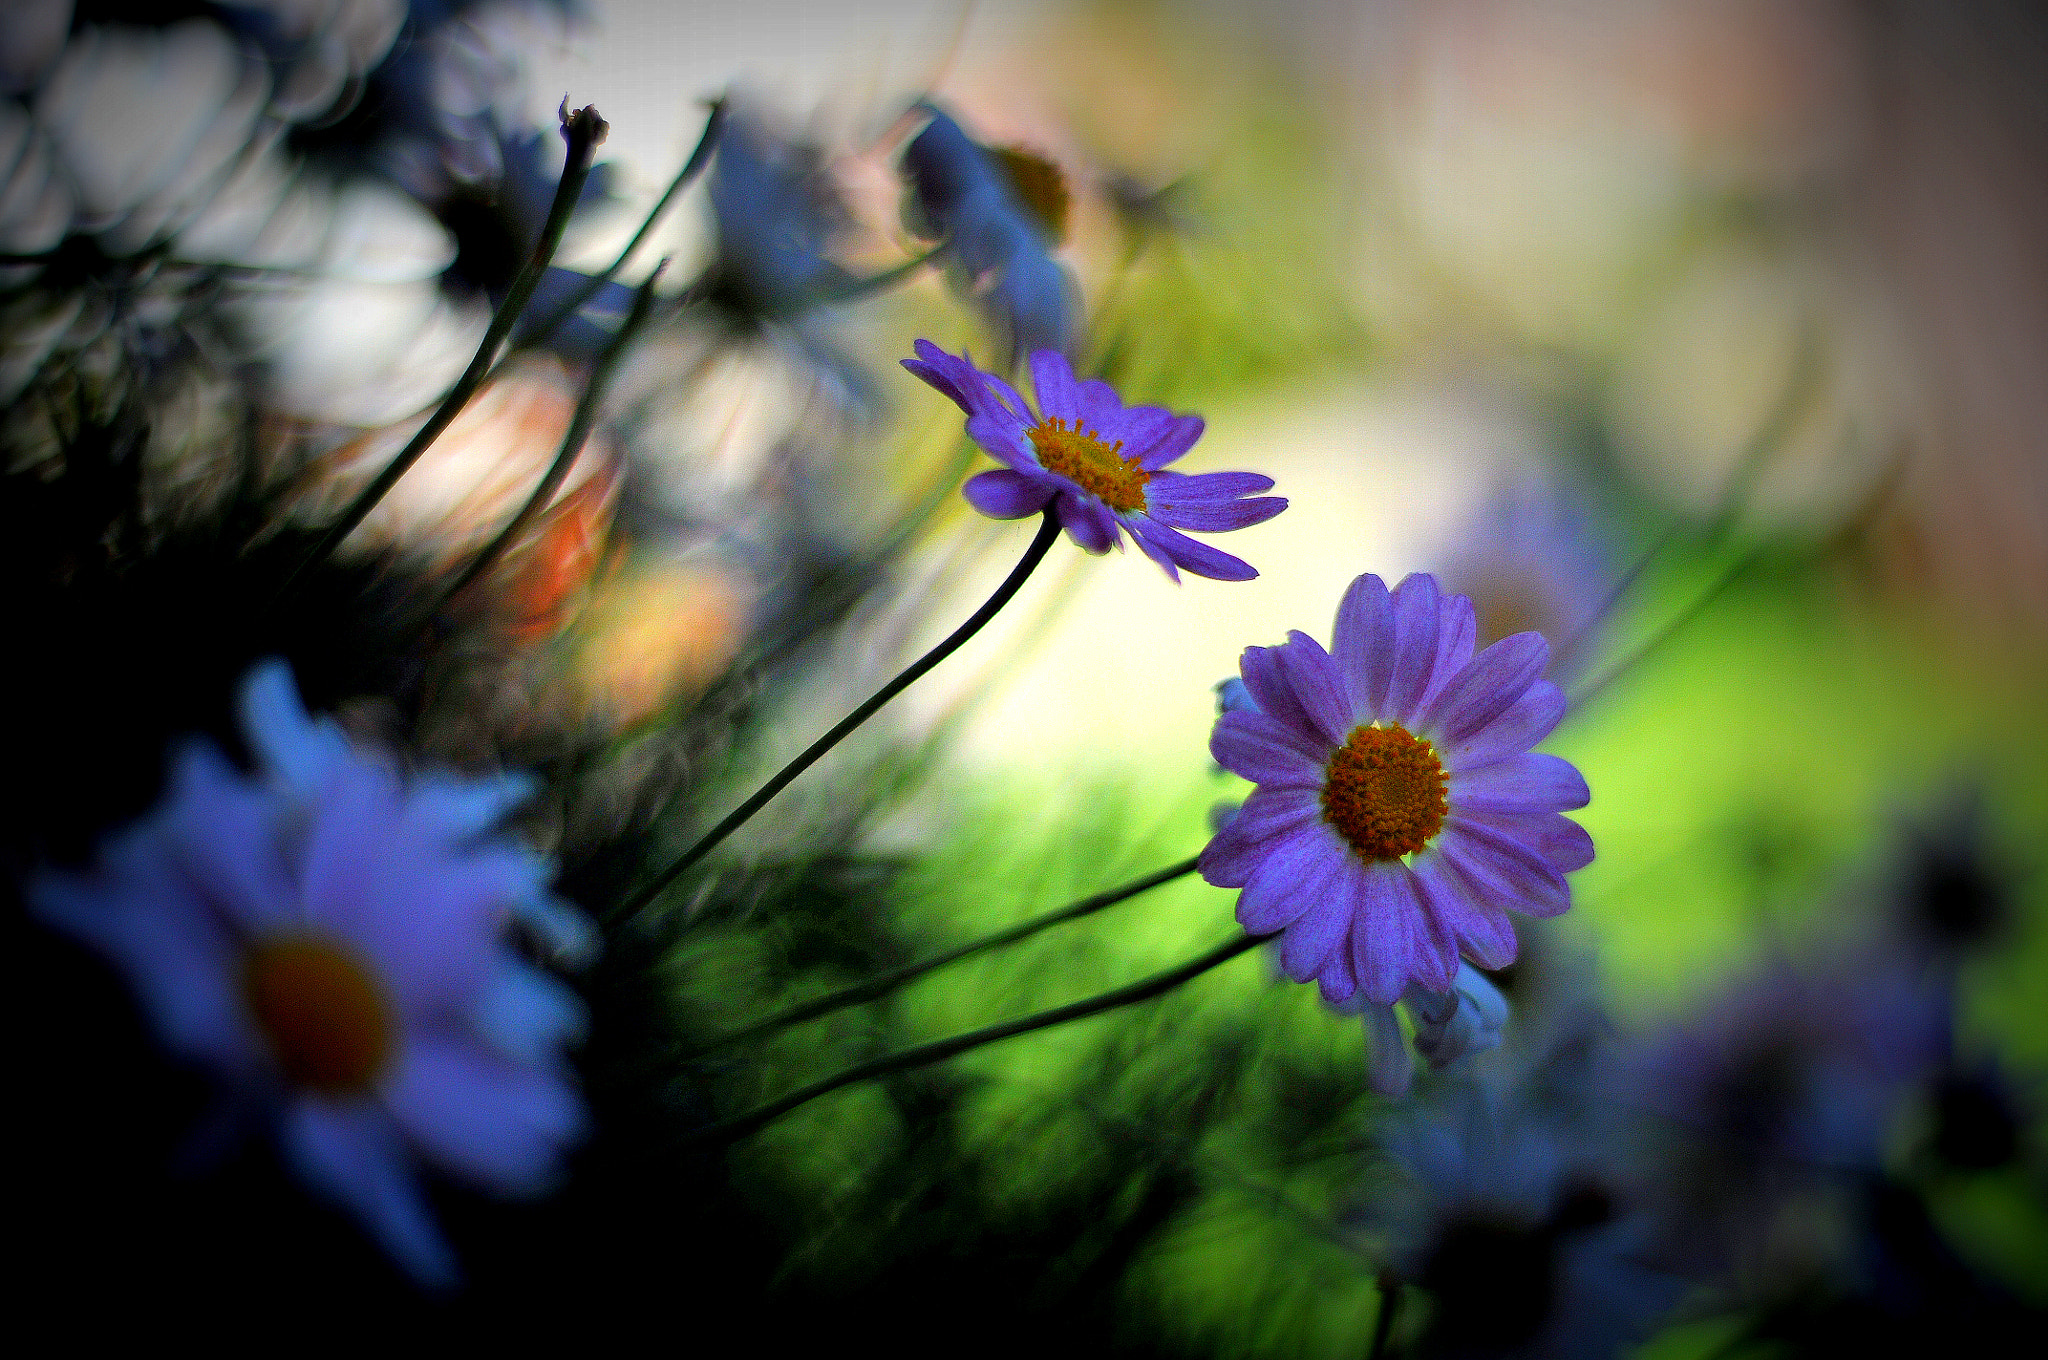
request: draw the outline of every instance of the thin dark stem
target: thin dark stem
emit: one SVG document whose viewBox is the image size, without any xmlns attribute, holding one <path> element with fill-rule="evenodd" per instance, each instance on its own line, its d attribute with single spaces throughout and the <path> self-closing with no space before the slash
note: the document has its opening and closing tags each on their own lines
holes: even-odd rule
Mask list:
<svg viewBox="0 0 2048 1360">
<path fill-rule="evenodd" d="M 1384 1360 L 1398 1311 L 1401 1295 L 1401 1281 L 1388 1272 L 1382 1272 L 1377 1281 L 1380 1303 L 1376 1318 L 1368 1360 Z"/>
<path fill-rule="evenodd" d="M 1580 649 L 1604 624 L 1649 566 L 1678 536 L 1677 528 L 1672 526 L 1659 535 L 1617 579 L 1588 619 L 1552 651 L 1551 674 L 1555 676 L 1562 674 L 1576 658 Z"/>
<path fill-rule="evenodd" d="M 638 290 L 627 318 L 600 356 L 584 388 L 555 459 L 521 508 L 446 590 L 428 615 L 429 619 L 495 565 L 552 498 L 567 475 L 585 443 L 617 362 L 651 310 L 654 288 L 662 271 L 659 266 Z"/>
<path fill-rule="evenodd" d="M 786 786 L 906 688 L 943 661 L 983 627 L 1015 595 L 1052 546 L 1061 528 L 1052 508 L 1046 508 L 1037 533 L 1021 560 L 990 598 L 968 620 L 935 647 L 918 658 L 849 715 L 790 762 L 673 863 L 661 871 L 619 909 L 626 915 L 642 908 L 760 810 Z"/>
<path fill-rule="evenodd" d="M 742 1115 L 711 1125 L 695 1134 L 691 1140 L 729 1142 L 748 1135 L 808 1102 L 852 1084 L 937 1063 L 988 1044 L 1081 1019 L 1158 997 L 1265 942 L 1269 937 L 1240 935 L 1194 959 L 1136 983 L 1057 1008 L 900 1051 L 858 1065 L 808 1085 Z"/>
<path fill-rule="evenodd" d="M 788 1009 L 718 1039 L 690 1056 L 694 1057 L 772 1031 L 812 1020 L 841 1009 L 870 1002 L 929 972 L 974 955 L 1024 939 L 1057 925 L 1087 916 L 1193 872 L 1198 860 L 1192 857 L 1127 884 L 1078 901 L 919 962 L 913 963 Z"/>
<path fill-rule="evenodd" d="M 1761 475 L 1811 401 L 1819 373 L 1819 354 L 1811 335 L 1803 336 L 1786 381 L 1770 411 L 1744 446 L 1706 526 L 1704 538 L 1710 546 L 1725 542 Z M 1553 650 L 1552 675 L 1559 675 L 1631 590 L 1652 561 L 1680 536 L 1675 524 L 1660 534 L 1612 586 L 1588 621 Z"/>
<path fill-rule="evenodd" d="M 603 286 L 621 271 L 644 242 L 677 194 L 694 180 L 708 162 L 726 118 L 726 102 L 721 98 L 712 103 L 698 142 L 682 167 L 647 214 L 633 236 L 608 267 L 581 282 L 571 294 L 534 324 L 522 339 L 522 344 L 530 346 L 542 343 L 564 322 L 589 301 Z"/>
<path fill-rule="evenodd" d="M 1700 615 L 1757 560 L 1759 554 L 1752 552 L 1728 566 L 1682 610 L 1628 654 L 1571 695 L 1568 702 L 1570 710 L 1576 712 L 1599 695 L 1624 674 L 1639 664 Z"/>
<path fill-rule="evenodd" d="M 917 256 L 867 277 L 853 279 L 817 297 L 816 302 L 821 305 L 840 304 L 883 291 L 937 259 L 948 247 L 944 241 Z"/>
<path fill-rule="evenodd" d="M 564 105 L 561 122 L 567 147 L 565 164 L 551 207 L 534 247 L 508 289 L 467 369 L 414 437 L 355 498 L 279 588 L 280 600 L 305 573 L 326 560 L 456 417 L 488 375 L 499 348 L 509 334 L 554 255 L 588 176 L 596 147 L 603 141 L 608 126 L 591 106 L 570 114 Z"/>
</svg>

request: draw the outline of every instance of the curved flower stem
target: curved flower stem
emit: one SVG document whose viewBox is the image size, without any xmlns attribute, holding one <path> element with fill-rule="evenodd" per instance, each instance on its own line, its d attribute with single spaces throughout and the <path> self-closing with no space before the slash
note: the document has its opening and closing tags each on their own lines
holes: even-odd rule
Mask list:
<svg viewBox="0 0 2048 1360">
<path fill-rule="evenodd" d="M 1271 936 L 1237 935 L 1227 942 L 1187 962 L 1136 983 L 1060 1007 L 889 1054 L 812 1083 L 746 1113 L 709 1126 L 690 1136 L 691 1140 L 729 1142 L 748 1135 L 804 1104 L 851 1084 L 937 1063 L 979 1047 L 1155 998 L 1265 943 Z"/>
<path fill-rule="evenodd" d="M 1015 595 L 1051 547 L 1061 528 L 1050 506 L 1044 511 L 1038 532 L 1015 568 L 985 603 L 953 633 L 898 674 L 850 714 L 791 761 L 674 862 L 662 870 L 618 909 L 628 915 L 642 908 L 760 810 L 786 786 L 875 713 L 971 638 Z"/>
<path fill-rule="evenodd" d="M 1690 602 L 1628 654 L 1571 693 L 1567 702 L 1568 711 L 1576 712 L 1597 697 L 1618 679 L 1664 645 L 1697 618 L 1745 572 L 1759 561 L 1762 553 L 1753 550 L 1727 566 Z"/>
<path fill-rule="evenodd" d="M 1376 1280 L 1379 1302 L 1368 1360 L 1381 1360 L 1385 1356 L 1399 1308 L 1401 1293 L 1401 1281 L 1390 1272 L 1383 1271 Z"/>
<path fill-rule="evenodd" d="M 1117 888 L 1099 893 L 945 952 L 792 1007 L 718 1039 L 690 1054 L 692 1058 L 754 1037 L 876 999 L 925 974 L 965 958 L 1024 939 L 1056 925 L 1085 917 L 1195 871 L 1197 859 L 1192 857 Z"/>
<path fill-rule="evenodd" d="M 1729 537 L 1760 478 L 1811 405 L 1820 375 L 1818 347 L 1811 333 L 1802 337 L 1791 369 L 1773 407 L 1743 447 L 1705 527 L 1703 542 L 1718 546 Z M 1676 522 L 1660 533 L 1614 583 L 1586 622 L 1552 650 L 1551 675 L 1560 675 L 1635 585 L 1652 562 L 1682 536 Z"/>
<path fill-rule="evenodd" d="M 650 312 L 655 286 L 666 264 L 665 260 L 638 289 L 630 311 L 617 334 L 608 342 L 585 385 L 554 461 L 516 514 L 478 554 L 425 614 L 429 621 L 495 564 L 554 496 L 583 447 L 619 358 Z"/>
<path fill-rule="evenodd" d="M 567 298 L 535 322 L 520 339 L 520 346 L 527 347 L 542 343 L 566 320 L 574 314 L 623 269 L 651 232 L 676 195 L 702 171 L 715 147 L 726 116 L 726 100 L 722 97 L 712 102 L 698 142 L 682 167 L 647 214 L 633 236 L 608 267 L 581 282 Z"/>
<path fill-rule="evenodd" d="M 820 305 L 838 305 L 883 291 L 913 274 L 939 257 L 947 248 L 947 242 L 943 241 L 923 253 L 869 276 L 853 279 L 835 289 L 830 290 L 815 298 Z"/>
<path fill-rule="evenodd" d="M 553 256 L 588 177 L 596 147 L 602 142 L 609 127 L 591 106 L 569 114 L 565 103 L 560 116 L 567 149 L 563 172 L 539 237 L 494 315 L 469 366 L 418 432 L 335 520 L 279 588 L 278 599 L 283 599 L 307 571 L 324 562 L 457 416 L 488 375 L 499 348 L 510 333 Z"/>
<path fill-rule="evenodd" d="M 1675 616 L 1602 674 L 1579 688 L 1569 697 L 1568 706 L 1574 710 L 1595 698 L 1612 683 L 1663 645 L 1702 613 L 1747 572 L 1766 559 L 1766 549 L 1758 545 L 1728 564 Z M 1896 493 L 1905 458 L 1902 450 L 1866 497 L 1856 512 L 1835 532 L 1800 556 L 1809 563 L 1822 563 L 1861 540 Z"/>
</svg>

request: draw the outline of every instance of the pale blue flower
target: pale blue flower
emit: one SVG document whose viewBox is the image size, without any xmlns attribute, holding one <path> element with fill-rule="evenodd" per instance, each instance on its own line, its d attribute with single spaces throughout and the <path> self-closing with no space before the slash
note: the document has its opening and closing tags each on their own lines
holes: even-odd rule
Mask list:
<svg viewBox="0 0 2048 1360">
<path fill-rule="evenodd" d="M 270 1110 L 286 1160 L 313 1189 L 350 1210 L 403 1267 L 424 1284 L 451 1284 L 457 1267 L 414 1177 L 423 1160 L 489 1191 L 516 1196 L 544 1191 L 557 1176 L 562 1152 L 584 1132 L 585 1113 L 562 1054 L 586 1023 L 579 998 L 523 958 L 510 936 L 523 927 L 545 953 L 578 962 L 596 947 L 590 924 L 548 893 L 552 864 L 492 829 L 534 790 L 524 777 L 403 776 L 389 761 L 351 741 L 330 719 L 307 716 L 285 663 L 270 660 L 252 670 L 240 693 L 241 724 L 261 777 L 242 775 L 210 743 L 195 739 L 176 755 L 167 792 L 153 813 L 109 838 L 89 873 L 42 872 L 29 884 L 28 899 L 40 918 L 98 948 L 127 976 L 165 1047 L 206 1069 L 239 1098 Z"/>
</svg>

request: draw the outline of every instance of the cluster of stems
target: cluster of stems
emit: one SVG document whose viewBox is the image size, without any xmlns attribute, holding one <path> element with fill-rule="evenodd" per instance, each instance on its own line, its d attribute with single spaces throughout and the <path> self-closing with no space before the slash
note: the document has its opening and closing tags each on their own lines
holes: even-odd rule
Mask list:
<svg viewBox="0 0 2048 1360">
<path fill-rule="evenodd" d="M 528 303 L 554 257 L 608 128 L 593 106 L 570 112 L 565 103 L 560 116 L 566 151 L 564 167 L 543 227 L 492 317 L 468 366 L 409 441 L 326 527 L 276 593 L 281 605 L 308 573 L 326 562 L 498 372 Z M 1189 962 L 1113 991 L 1030 1016 L 904 1050 L 820 1080 L 765 1105 L 701 1130 L 702 1139 L 724 1141 L 744 1136 L 808 1101 L 853 1083 L 937 1062 L 990 1043 L 1154 998 L 1252 948 L 1260 938 L 1239 936 Z M 903 691 L 977 634 L 1020 590 L 1059 536 L 1059 522 L 1049 508 L 1022 559 L 990 598 L 948 637 L 913 662 L 784 767 L 673 862 L 651 876 L 621 904 L 623 915 L 641 910 L 770 802 L 785 787 Z M 554 459 L 516 513 L 444 588 L 420 621 L 423 629 L 509 552 L 562 486 L 589 435 L 618 362 L 652 314 L 665 261 L 637 288 L 630 311 L 595 362 Z M 713 1048 L 743 1041 L 881 997 L 934 969 L 1096 912 L 1194 871 L 1190 858 L 1122 886 L 767 1019 L 721 1039 Z M 625 267 L 678 193 L 706 167 L 727 114 L 721 100 L 712 104 L 699 143 L 618 256 L 526 328 L 523 344 L 543 343 Z M 945 243 L 868 279 L 854 280 L 825 302 L 843 302 L 895 284 L 941 255 Z"/>
<path fill-rule="evenodd" d="M 416 434 L 331 523 L 278 591 L 281 602 L 305 574 L 331 556 L 496 372 L 530 299 L 554 256 L 608 128 L 593 107 L 570 112 L 565 104 L 560 117 L 567 151 L 559 184 L 537 239 L 498 307 L 471 362 Z M 1018 564 L 974 614 L 791 760 L 672 862 L 650 874 L 616 907 L 615 920 L 641 912 L 774 799 L 782 790 L 901 693 L 971 639 L 1022 589 L 1061 531 L 1050 507 Z M 907 1049 L 857 1065 L 699 1131 L 705 1141 L 741 1138 L 805 1103 L 854 1083 L 938 1062 L 984 1045 L 1152 999 L 1254 948 L 1264 937 L 1238 935 L 1196 958 L 1135 983 L 1053 1009 Z M 503 558 L 557 493 L 583 447 L 620 358 L 653 313 L 660 266 L 637 289 L 628 315 L 596 360 L 555 458 L 518 511 L 446 586 L 422 621 L 424 627 Z M 716 1041 L 699 1053 L 755 1038 L 884 996 L 935 969 L 1086 916 L 1194 871 L 1189 859 L 994 934 L 765 1018 Z M 626 266 L 675 197 L 705 169 L 728 113 L 722 100 L 712 104 L 697 146 L 610 266 L 580 281 L 570 295 L 528 326 L 523 343 L 543 343 Z M 1777 421 L 1761 432 L 1739 471 L 1713 528 L 1717 537 L 1726 533 L 1740 498 L 1778 440 Z M 929 252 L 848 286 L 828 301 L 842 301 L 889 286 L 931 261 L 946 248 L 943 242 Z M 1587 701 L 1684 621 L 1684 617 L 1574 695 L 1575 704 Z M 1660 539 L 1618 581 L 1602 614 L 1609 613 L 1664 544 Z M 1803 402 L 1806 384 L 1796 375 L 1781 405 L 1794 415 Z M 1701 608 L 1745 565 L 1739 562 L 1701 600 Z M 1564 641 L 1560 656 L 1579 648 L 1584 634 Z M 1383 1319 L 1391 1321 L 1393 1294 L 1389 1290 Z"/>
</svg>

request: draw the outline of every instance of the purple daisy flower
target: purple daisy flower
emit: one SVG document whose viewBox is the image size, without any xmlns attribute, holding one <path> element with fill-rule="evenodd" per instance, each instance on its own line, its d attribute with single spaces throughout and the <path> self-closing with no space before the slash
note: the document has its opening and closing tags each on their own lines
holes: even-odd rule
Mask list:
<svg viewBox="0 0 2048 1360">
<path fill-rule="evenodd" d="M 1513 961 L 1518 944 L 1504 907 L 1548 918 L 1570 906 L 1566 874 L 1593 859 L 1592 839 L 1561 812 L 1586 805 L 1589 791 L 1576 769 L 1558 757 L 1528 751 L 1561 719 L 1566 701 L 1557 686 L 1542 678 L 1549 647 L 1535 632 L 1507 637 L 1475 656 L 1475 613 L 1467 596 L 1442 597 L 1435 577 L 1418 572 L 1390 592 L 1376 575 L 1358 577 L 1339 606 L 1332 653 L 1297 630 L 1282 647 L 1245 649 L 1240 668 L 1254 710 L 1222 713 L 1210 742 L 1217 763 L 1257 784 L 1239 814 L 1204 848 L 1199 869 L 1210 884 L 1241 889 L 1236 918 L 1253 934 L 1281 933 L 1281 967 L 1294 980 L 1317 979 L 1327 1000 L 1342 1004 L 1358 993 L 1384 1007 L 1413 983 L 1435 994 L 1453 991 L 1460 954 L 1491 970 Z"/>
<path fill-rule="evenodd" d="M 918 358 L 902 361 L 905 368 L 956 402 L 967 415 L 966 433 L 1005 467 L 969 478 L 962 491 L 979 512 L 997 519 L 1022 518 L 1053 506 L 1062 526 L 1080 548 L 1098 554 L 1122 545 L 1122 530 L 1177 583 L 1179 568 L 1210 579 L 1242 581 L 1259 574 L 1246 562 L 1186 536 L 1178 531 L 1223 532 L 1261 523 L 1286 509 L 1286 498 L 1259 495 L 1273 487 L 1272 479 L 1249 471 L 1186 475 L 1164 470 L 1192 447 L 1205 428 L 1199 415 L 1175 415 L 1161 406 L 1125 406 L 1107 382 L 1077 380 L 1067 360 L 1055 350 L 1037 350 L 1029 356 L 1039 411 L 1001 378 L 977 368 L 966 355 L 953 356 L 927 340 L 918 340 Z"/>
<path fill-rule="evenodd" d="M 242 687 L 242 723 L 265 777 L 244 777 L 208 742 L 194 741 L 176 759 L 167 796 L 153 813 L 109 839 L 90 874 L 40 873 L 27 894 L 41 918 L 98 948 L 128 977 L 166 1048 L 210 1071 L 237 1100 L 269 1111 L 288 1161 L 315 1190 L 354 1212 L 396 1260 L 424 1284 L 452 1284 L 456 1265 L 413 1176 L 422 1159 L 495 1193 L 528 1194 L 546 1189 L 586 1120 L 561 1051 L 584 1027 L 583 1004 L 562 984 L 524 961 L 508 935 L 515 920 L 558 957 L 587 954 L 596 943 L 589 923 L 547 893 L 550 862 L 489 831 L 533 790 L 524 778 L 408 777 L 302 708 L 286 665 L 261 663 Z"/>
</svg>

